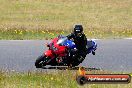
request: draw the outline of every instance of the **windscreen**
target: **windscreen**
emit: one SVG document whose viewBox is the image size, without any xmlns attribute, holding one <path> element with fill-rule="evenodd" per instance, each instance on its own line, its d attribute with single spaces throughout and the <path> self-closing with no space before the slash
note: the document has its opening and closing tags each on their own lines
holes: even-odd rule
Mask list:
<svg viewBox="0 0 132 88">
<path fill-rule="evenodd" d="M 57 44 L 61 45 L 65 44 L 64 43 L 67 39 L 67 37 L 62 37 L 64 38 L 60 38 L 57 42 Z"/>
</svg>

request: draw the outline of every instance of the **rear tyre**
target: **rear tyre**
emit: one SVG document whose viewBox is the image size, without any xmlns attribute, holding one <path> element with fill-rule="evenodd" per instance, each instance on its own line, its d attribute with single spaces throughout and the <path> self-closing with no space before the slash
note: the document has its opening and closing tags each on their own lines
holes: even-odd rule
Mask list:
<svg viewBox="0 0 132 88">
<path fill-rule="evenodd" d="M 36 68 L 41 68 L 47 64 L 44 63 L 45 57 L 43 54 L 42 56 L 40 56 L 36 59 L 35 64 Z"/>
<path fill-rule="evenodd" d="M 84 58 L 81 56 L 77 56 L 79 57 L 74 58 L 74 60 L 72 64 L 74 65 L 72 66 L 77 66 L 81 63 L 83 62 Z"/>
<path fill-rule="evenodd" d="M 74 67 L 79 65 L 81 63 L 79 62 L 75 62 L 73 63 L 72 64 L 73 68 Z"/>
<path fill-rule="evenodd" d="M 96 52 L 92 51 L 92 54 L 95 55 L 95 53 Z"/>
</svg>

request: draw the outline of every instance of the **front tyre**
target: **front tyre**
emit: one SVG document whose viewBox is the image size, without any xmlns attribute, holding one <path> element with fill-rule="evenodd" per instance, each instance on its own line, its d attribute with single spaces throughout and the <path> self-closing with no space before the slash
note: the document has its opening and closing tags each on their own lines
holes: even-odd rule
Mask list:
<svg viewBox="0 0 132 88">
<path fill-rule="evenodd" d="M 35 64 L 36 68 L 42 68 L 44 66 L 44 62 L 45 56 L 43 55 L 41 56 L 40 56 L 36 59 Z"/>
</svg>

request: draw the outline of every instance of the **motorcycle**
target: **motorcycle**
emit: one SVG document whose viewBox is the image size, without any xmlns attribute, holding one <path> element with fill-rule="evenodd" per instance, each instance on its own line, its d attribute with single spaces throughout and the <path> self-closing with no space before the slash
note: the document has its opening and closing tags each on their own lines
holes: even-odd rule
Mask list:
<svg viewBox="0 0 132 88">
<path fill-rule="evenodd" d="M 57 37 L 52 40 L 47 46 L 49 49 L 43 53 L 44 54 L 40 56 L 36 59 L 35 64 L 36 68 L 41 68 L 47 65 L 56 66 L 69 66 L 69 62 L 72 61 L 70 64 L 73 64 L 71 65 L 76 66 L 75 64 L 76 62 L 76 60 L 69 60 L 69 57 L 71 57 L 70 55 L 70 51 L 72 50 L 76 50 L 74 51 L 78 50 L 76 48 L 75 42 L 74 44 L 73 40 L 67 40 L 69 39 L 65 36 L 64 36 L 61 35 Z M 97 49 L 97 45 L 95 41 L 91 40 L 88 40 L 87 43 L 87 54 L 93 53 L 91 54 L 95 55 L 95 50 Z M 77 65 L 78 65 L 82 62 L 80 62 L 79 61 Z"/>
</svg>

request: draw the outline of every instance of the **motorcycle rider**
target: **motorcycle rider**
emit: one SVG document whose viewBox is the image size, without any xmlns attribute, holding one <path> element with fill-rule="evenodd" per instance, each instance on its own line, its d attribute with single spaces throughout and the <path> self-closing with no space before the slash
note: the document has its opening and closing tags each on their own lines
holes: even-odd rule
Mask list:
<svg viewBox="0 0 132 88">
<path fill-rule="evenodd" d="M 74 42 L 76 46 L 77 50 L 71 52 L 74 53 L 72 52 L 76 53 L 74 57 L 75 58 L 71 57 L 71 59 L 75 59 L 75 61 L 77 61 L 77 64 L 76 65 L 80 64 L 78 63 L 79 61 L 81 63 L 85 58 L 87 54 L 87 39 L 84 33 L 83 32 L 83 26 L 79 24 L 75 24 L 77 25 L 74 25 L 73 32 L 67 36 L 68 39 L 72 39 Z"/>
</svg>

